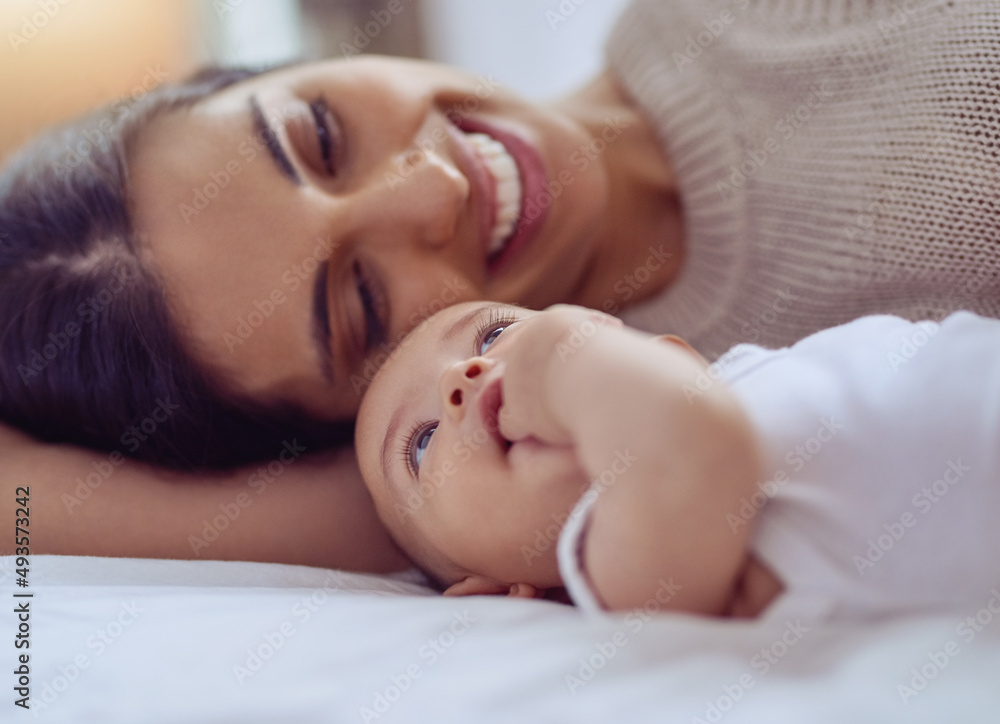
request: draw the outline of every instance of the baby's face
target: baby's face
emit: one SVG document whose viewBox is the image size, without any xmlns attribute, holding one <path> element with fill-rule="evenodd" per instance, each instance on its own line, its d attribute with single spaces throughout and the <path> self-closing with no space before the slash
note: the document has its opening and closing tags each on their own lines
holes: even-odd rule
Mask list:
<svg viewBox="0 0 1000 724">
<path fill-rule="evenodd" d="M 455 581 L 472 572 L 505 584 L 524 582 L 542 589 L 561 585 L 555 557 L 556 539 L 560 525 L 589 484 L 572 448 L 553 446 L 531 439 L 511 444 L 501 436 L 497 418 L 502 401 L 506 358 L 517 346 L 519 326 L 541 313 L 504 305 L 477 302 L 448 307 L 412 332 L 379 372 L 366 395 L 358 417 L 356 441 L 360 467 L 382 520 L 410 555 L 422 545 L 444 554 L 456 566 Z"/>
</svg>

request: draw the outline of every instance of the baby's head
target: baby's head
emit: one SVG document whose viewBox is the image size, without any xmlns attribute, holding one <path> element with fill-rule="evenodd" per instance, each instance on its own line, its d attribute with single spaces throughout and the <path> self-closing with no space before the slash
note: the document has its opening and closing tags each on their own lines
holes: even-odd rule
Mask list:
<svg viewBox="0 0 1000 724">
<path fill-rule="evenodd" d="M 519 327 L 541 313 L 494 303 L 477 302 L 447 307 L 414 330 L 381 368 L 367 392 L 358 415 L 356 443 L 360 468 L 384 525 L 411 559 L 454 594 L 507 593 L 515 583 L 521 596 L 562 585 L 555 556 L 556 540 L 561 524 L 589 484 L 573 448 L 549 445 L 530 439 L 511 444 L 501 436 L 498 417 L 502 403 L 505 357 L 517 346 Z"/>
</svg>

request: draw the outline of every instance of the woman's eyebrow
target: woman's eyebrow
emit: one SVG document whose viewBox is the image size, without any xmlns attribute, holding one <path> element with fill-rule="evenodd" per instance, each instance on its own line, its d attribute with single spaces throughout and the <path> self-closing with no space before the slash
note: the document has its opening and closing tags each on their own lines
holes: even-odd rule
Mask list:
<svg viewBox="0 0 1000 724">
<path fill-rule="evenodd" d="M 285 151 L 276 133 L 272 128 L 265 117 L 256 94 L 252 94 L 249 99 L 250 113 L 254 135 L 262 140 L 280 173 L 290 179 L 295 185 L 302 185 L 302 180 Z"/>
</svg>

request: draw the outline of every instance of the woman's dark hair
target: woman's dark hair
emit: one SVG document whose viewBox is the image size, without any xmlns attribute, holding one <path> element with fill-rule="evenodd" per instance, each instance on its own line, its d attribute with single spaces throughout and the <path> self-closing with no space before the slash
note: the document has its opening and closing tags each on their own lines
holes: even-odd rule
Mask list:
<svg viewBox="0 0 1000 724">
<path fill-rule="evenodd" d="M 160 86 L 131 106 L 120 103 L 43 134 L 19 152 L 0 173 L 0 419 L 44 441 L 80 444 L 175 468 L 196 469 L 221 468 L 275 457 L 286 439 L 309 449 L 351 441 L 351 424 L 320 423 L 292 405 L 264 405 L 224 392 L 226 385 L 191 357 L 171 316 L 157 271 L 144 261 L 129 212 L 128 151 L 149 121 L 166 112 L 182 109 L 260 71 L 208 69 L 175 86 Z"/>
</svg>

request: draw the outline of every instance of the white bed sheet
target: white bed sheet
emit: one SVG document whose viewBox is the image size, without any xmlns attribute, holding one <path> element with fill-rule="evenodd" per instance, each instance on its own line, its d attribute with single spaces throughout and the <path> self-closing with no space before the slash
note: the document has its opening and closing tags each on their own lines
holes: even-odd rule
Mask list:
<svg viewBox="0 0 1000 724">
<path fill-rule="evenodd" d="M 1000 620 L 991 621 L 969 641 L 959 628 L 966 614 L 900 619 L 882 624 L 803 631 L 787 626 L 771 629 L 749 622 L 717 621 L 680 615 L 586 618 L 575 609 L 550 602 L 488 598 L 442 598 L 420 587 L 379 576 L 357 576 L 310 568 L 264 564 L 34 556 L 31 573 L 31 713 L 13 707 L 13 674 L 7 672 L 0 721 L 197 723 L 316 722 L 756 722 L 810 724 L 826 722 L 1000 722 Z M 12 671 L 14 616 L 4 615 L 4 672 Z M 902 689 L 923 666 L 937 671 L 921 690 L 909 696 Z M 0 583 L 13 601 L 13 558 L 0 558 Z M 958 654 L 937 656 L 940 667 L 928 655 L 958 647 Z M 761 657 L 761 649 L 772 651 L 773 665 Z M 592 672 L 580 668 L 591 658 Z"/>
</svg>

